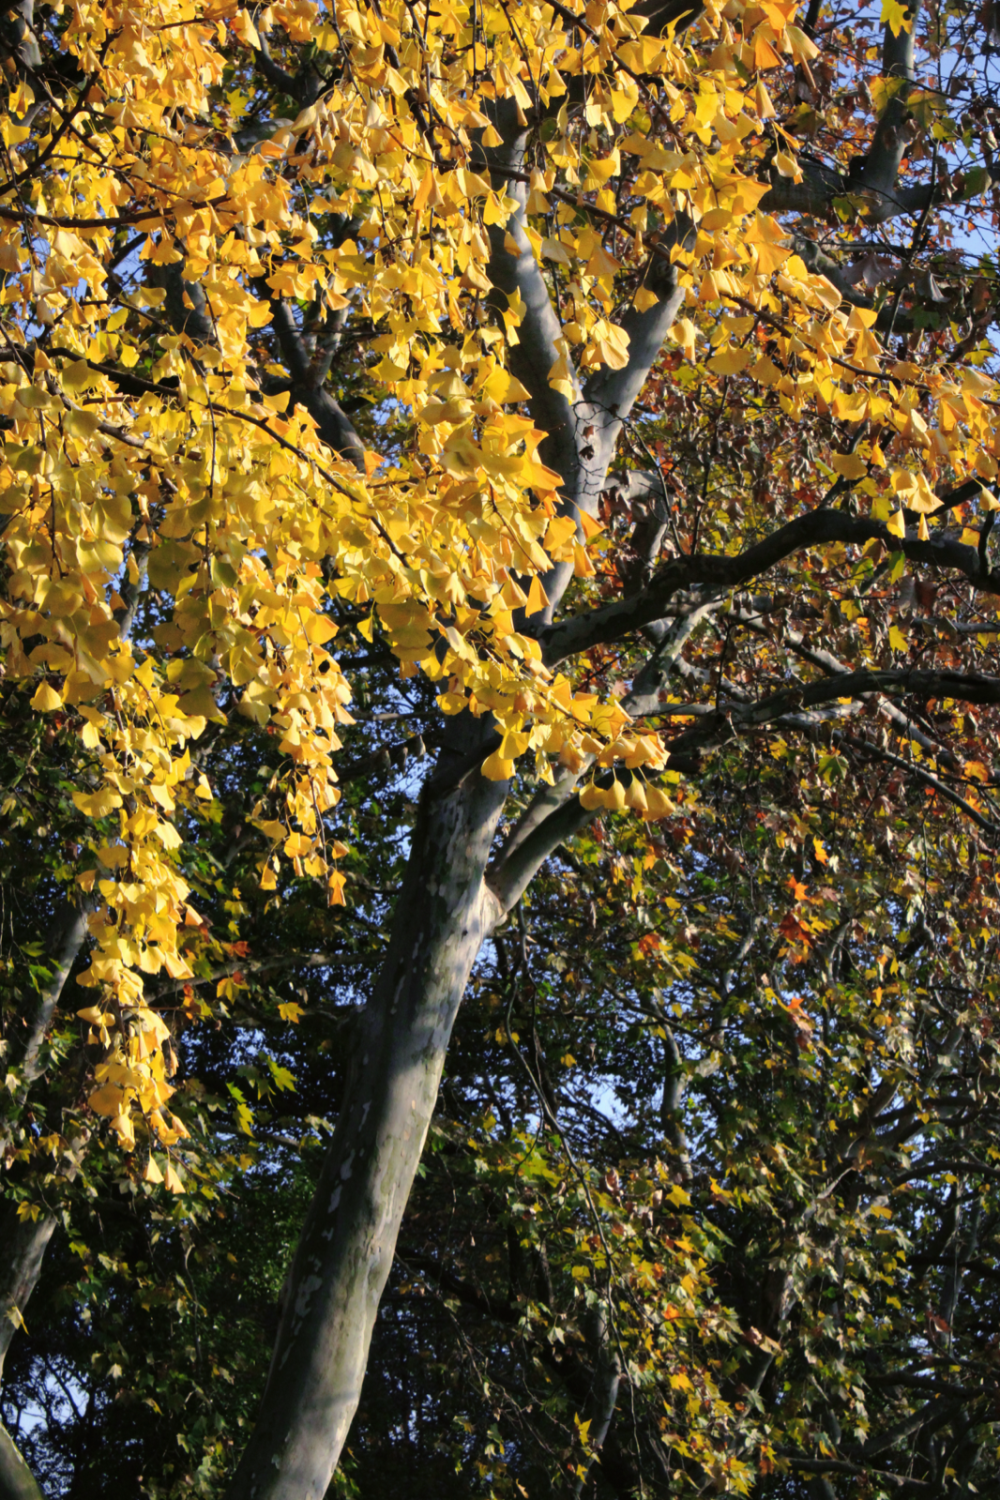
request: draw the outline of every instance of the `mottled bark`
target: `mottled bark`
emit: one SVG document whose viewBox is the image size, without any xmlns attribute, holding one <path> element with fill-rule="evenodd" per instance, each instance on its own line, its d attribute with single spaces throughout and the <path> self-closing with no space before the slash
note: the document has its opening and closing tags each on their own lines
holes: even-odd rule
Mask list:
<svg viewBox="0 0 1000 1500">
<path fill-rule="evenodd" d="M 232 1500 L 321 1500 L 333 1474 L 359 1399 L 374 1321 L 393 1258 L 399 1227 L 435 1106 L 445 1055 L 457 1010 L 479 947 L 502 913 L 482 877 L 507 786 L 480 777 L 476 747 L 485 739 L 484 726 L 470 720 L 425 790 L 384 966 L 362 1021 L 338 1125 L 296 1255 L 269 1378 L 258 1423 L 228 1492 Z"/>
</svg>

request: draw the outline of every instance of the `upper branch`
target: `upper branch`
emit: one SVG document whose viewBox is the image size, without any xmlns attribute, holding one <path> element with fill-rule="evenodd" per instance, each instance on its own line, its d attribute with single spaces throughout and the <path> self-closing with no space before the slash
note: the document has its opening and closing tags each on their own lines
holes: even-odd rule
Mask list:
<svg viewBox="0 0 1000 1500">
<path fill-rule="evenodd" d="M 310 62 L 305 63 L 296 74 L 290 73 L 273 59 L 265 35 L 259 34 L 259 47 L 253 48 L 254 62 L 265 79 L 281 92 L 297 102 L 302 107 L 307 107 L 315 102 L 324 87 L 324 80 Z"/>
<path fill-rule="evenodd" d="M 269 293 L 274 329 L 283 356 L 291 373 L 291 395 L 294 401 L 306 408 L 315 421 L 321 438 L 333 450 L 353 462 L 359 470 L 364 470 L 364 446 L 353 425 L 335 397 L 316 381 L 316 373 L 307 348 L 286 301 Z"/>
<path fill-rule="evenodd" d="M 653 255 L 645 280 L 645 287 L 657 296 L 658 302 L 643 312 L 632 306 L 621 319 L 620 325 L 630 341 L 627 364 L 618 371 L 602 365 L 588 381 L 583 391 L 586 402 L 602 409 L 614 420 L 614 430 L 606 433 L 604 440 L 612 452 L 622 420 L 626 418 L 637 400 L 685 296 L 684 290 L 678 283 L 676 267 L 663 255 Z M 685 216 L 676 221 L 662 243 L 662 249 L 674 245 L 683 246 L 693 237 L 694 227 Z"/>
<path fill-rule="evenodd" d="M 549 374 L 558 358 L 562 332 L 546 281 L 524 231 L 528 189 L 524 167 L 529 129 L 518 124 L 516 102 L 504 99 L 495 106 L 493 124 L 503 138 L 501 146 L 477 149 L 489 171 L 494 189 L 514 199 L 518 206 L 505 227 L 494 225 L 489 228 L 491 257 L 486 271 L 495 290 L 505 299 L 519 295 L 524 309 L 515 344 L 512 339 L 508 367 L 529 393 L 529 412 L 536 426 L 548 434 L 540 449 L 544 462 L 562 476 L 565 487 L 572 491 L 579 462 L 576 418 L 573 401 L 549 383 Z"/>
<path fill-rule="evenodd" d="M 889 200 L 894 196 L 898 174 L 907 147 L 909 114 L 906 101 L 910 86 L 915 77 L 916 22 L 920 6 L 919 0 L 911 0 L 908 18 L 909 28 L 901 27 L 897 35 L 887 22 L 884 33 L 882 65 L 884 75 L 897 87 L 879 121 L 861 173 L 861 180 L 866 188 Z"/>
</svg>

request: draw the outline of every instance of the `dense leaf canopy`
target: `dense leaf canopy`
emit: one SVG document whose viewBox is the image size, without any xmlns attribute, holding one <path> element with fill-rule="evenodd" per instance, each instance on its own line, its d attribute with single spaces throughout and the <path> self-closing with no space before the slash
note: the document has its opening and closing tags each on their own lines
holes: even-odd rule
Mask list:
<svg viewBox="0 0 1000 1500">
<path fill-rule="evenodd" d="M 653 1497 L 716 1492 L 788 1500 L 1000 1494 L 998 897 L 997 414 L 999 16 L 970 0 L 796 1 L 292 0 L 263 7 L 222 0 L 19 0 L 0 6 L 0 427 L 0 1004 L 3 1021 L 0 1500 L 128 1494 L 310 1500 L 406 1485 L 413 1495 Z"/>
</svg>

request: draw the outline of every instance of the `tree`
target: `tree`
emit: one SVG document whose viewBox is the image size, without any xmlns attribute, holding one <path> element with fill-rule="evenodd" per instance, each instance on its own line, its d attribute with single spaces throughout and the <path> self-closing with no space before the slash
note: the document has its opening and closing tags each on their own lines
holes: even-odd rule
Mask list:
<svg viewBox="0 0 1000 1500">
<path fill-rule="evenodd" d="M 991 1171 L 966 1138 L 986 1106 L 927 1102 L 951 1056 L 992 1078 L 976 930 L 944 902 L 992 915 L 994 647 L 993 257 L 965 237 L 995 223 L 990 99 L 985 62 L 968 99 L 960 82 L 993 36 L 965 3 L 832 14 L 782 3 L 644 7 L 356 5 L 48 6 L 5 8 L 4 388 L 4 723 L 11 861 L 28 896 L 9 978 L 7 1053 L 12 1196 L 2 1272 L 11 1341 L 63 1212 L 117 1174 L 145 1201 L 248 1171 L 205 1107 L 172 1111 L 178 1024 L 251 1016 L 255 985 L 239 960 L 336 972 L 376 959 L 333 1095 L 338 1117 L 289 1273 L 270 1375 L 229 1493 L 300 1499 L 327 1491 L 357 1407 L 371 1340 L 463 997 L 496 961 L 510 1049 L 529 969 L 528 892 L 560 872 L 596 818 L 666 819 L 680 845 L 728 822 L 698 782 L 765 798 L 754 837 L 798 852 L 760 991 L 770 1014 L 738 1021 L 747 1073 L 790 1069 L 778 1097 L 736 1102 L 713 1081 L 716 1047 L 689 1048 L 657 1001 L 668 1075 L 657 1121 L 675 1162 L 661 1184 L 638 1120 L 635 1187 L 590 1139 L 534 1253 L 586 1244 L 607 1285 L 577 1316 L 569 1247 L 546 1297 L 588 1356 L 553 1363 L 565 1399 L 585 1406 L 573 1482 L 634 1490 L 664 1445 L 634 1388 L 650 1317 L 663 1345 L 649 1376 L 691 1381 L 667 1335 L 676 1268 L 701 1394 L 676 1400 L 678 1472 L 738 1489 L 781 1472 L 863 1476 L 886 1447 L 842 1443 L 844 1392 L 754 1422 L 789 1319 L 815 1295 L 846 1310 L 844 1287 L 878 1280 L 859 1209 L 857 1156 L 886 1123 L 898 1151 L 923 1128 L 966 1133 L 945 1204 L 954 1227 L 925 1251 L 937 1307 L 951 1307 L 979 1234 L 961 1227 L 969 1171 Z M 413 727 L 393 751 L 433 750 L 408 829 L 399 888 L 384 901 L 374 837 L 367 871 L 352 869 L 350 785 L 385 772 L 379 724 Z M 900 1432 L 926 1436 L 915 1494 L 949 1481 L 934 1423 L 952 1422 L 966 1475 L 981 1458 L 963 1387 L 912 1413 L 905 1369 L 953 1320 L 934 1310 L 883 1354 Z M 679 1209 L 694 1177 L 688 1077 L 702 1078 L 720 1136 L 697 1170 L 740 1175 L 759 1136 L 780 1155 L 723 1210 L 677 1237 L 657 1218 L 670 1177 Z M 769 879 L 740 897 L 738 845 L 725 838 L 733 863 L 710 999 L 688 995 L 695 1039 L 715 1036 L 756 923 L 779 915 Z M 926 984 L 971 992 L 961 1012 L 932 999 L 919 1026 L 906 996 L 864 1020 L 860 980 L 841 979 L 857 924 L 856 972 L 883 990 L 932 936 L 944 949 Z M 619 1307 L 607 1234 L 581 1228 L 583 1208 L 661 1258 Z M 564 1151 L 539 1040 L 509 1149 L 533 1108 Z M 781 1218 L 829 1271 L 812 1282 L 765 1245 L 767 1217 Z M 351 937 L 350 875 L 367 879 L 380 916 L 366 943 Z M 819 1146 L 804 1122 L 836 1098 L 863 1125 Z M 741 1398 L 721 1349 L 755 1328 L 760 1354 Z M 317 931 L 302 882 L 320 882 L 331 906 L 320 940 L 290 951 L 281 929 Z M 871 803 L 884 804 L 885 875 L 865 890 Z M 669 963 L 693 971 L 700 924 L 678 918 Z M 262 1025 L 293 1024 L 306 1007 L 270 992 Z M 798 1065 L 823 1010 L 829 1068 Z M 709 1271 L 721 1233 L 742 1245 L 714 1292 Z M 250 1066 L 273 1092 L 288 1088 L 288 1069 L 274 1055 Z M 767 1263 L 770 1304 L 754 1320 L 749 1269 Z M 904 1233 L 919 1243 L 936 1188 L 925 1187 Z M 632 1390 L 630 1457 L 617 1437 L 622 1382 Z M 813 896 L 804 876 L 816 863 L 831 879 Z M 33 1484 L 11 1452 L 12 1494 Z M 910 1061 L 937 1027 L 943 1051 Z M 550 1140 L 537 1165 L 561 1182 Z M 626 991 L 650 1010 L 641 969 Z M 789 1129 L 805 1161 L 785 1170 Z M 71 978 L 94 1003 L 64 1003 Z M 215 971 L 215 1003 L 194 992 Z M 649 1116 L 648 1075 L 633 1096 Z M 878 1319 L 850 1339 L 877 1342 Z"/>
</svg>

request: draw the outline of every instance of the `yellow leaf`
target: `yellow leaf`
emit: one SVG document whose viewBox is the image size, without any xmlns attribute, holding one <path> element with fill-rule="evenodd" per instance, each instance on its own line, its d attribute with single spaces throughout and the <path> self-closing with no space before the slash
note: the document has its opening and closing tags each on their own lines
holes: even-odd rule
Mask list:
<svg viewBox="0 0 1000 1500">
<path fill-rule="evenodd" d="M 544 610 L 550 602 L 538 576 L 532 576 L 525 611 L 526 615 L 530 617 Z"/>
<path fill-rule="evenodd" d="M 93 818 L 103 818 L 115 809 L 122 806 L 122 798 L 118 793 L 107 787 L 103 787 L 92 793 L 72 792 L 72 799 L 77 808 L 86 815 Z"/>
<path fill-rule="evenodd" d="M 647 821 L 657 821 L 675 812 L 676 808 L 669 796 L 658 787 L 647 785 L 646 790 L 647 808 L 642 814 L 643 819 Z"/>
<path fill-rule="evenodd" d="M 777 151 L 774 157 L 774 164 L 779 174 L 790 178 L 797 183 L 802 181 L 803 174 L 796 159 L 789 153 L 785 151 Z"/>
<path fill-rule="evenodd" d="M 910 12 L 908 0 L 882 0 L 881 18 L 882 22 L 888 24 L 893 34 L 898 37 L 902 30 L 911 31 L 913 22 Z"/>
<path fill-rule="evenodd" d="M 888 532 L 893 535 L 901 539 L 905 537 L 905 519 L 902 510 L 899 510 L 892 514 L 886 524 Z"/>
<path fill-rule="evenodd" d="M 669 336 L 679 343 L 687 359 L 694 362 L 696 355 L 697 328 L 691 320 L 685 317 L 679 320 L 669 331 Z"/>
<path fill-rule="evenodd" d="M 88 1106 L 98 1114 L 110 1117 L 118 1116 L 121 1112 L 125 1093 L 119 1085 L 108 1084 L 94 1091 L 88 1098 Z"/>
<path fill-rule="evenodd" d="M 180 1195 L 185 1192 L 185 1186 L 179 1174 L 174 1167 L 168 1160 L 164 1179 L 164 1183 L 166 1190 L 174 1194 Z"/>
<path fill-rule="evenodd" d="M 259 50 L 260 46 L 260 37 L 247 10 L 241 9 L 230 21 L 231 28 L 236 36 L 247 45 Z"/>
<path fill-rule="evenodd" d="M 37 689 L 31 700 L 31 707 L 43 712 L 50 712 L 61 707 L 63 703 L 63 697 L 46 682 L 42 682 Z"/>
<path fill-rule="evenodd" d="M 718 375 L 731 376 L 739 373 L 746 368 L 754 357 L 748 349 L 731 346 L 709 359 L 708 368 Z"/>
<path fill-rule="evenodd" d="M 908 650 L 908 642 L 906 637 L 897 625 L 891 625 L 889 632 L 889 643 L 892 650 L 900 651 L 904 652 Z"/>
<path fill-rule="evenodd" d="M 560 354 L 548 373 L 548 382 L 550 386 L 571 400 L 575 399 L 576 393 L 569 365 L 565 354 Z"/>
<path fill-rule="evenodd" d="M 504 781 L 512 778 L 514 771 L 514 761 L 500 756 L 499 752 L 494 752 L 482 763 L 481 774 L 488 779 L 495 781 Z"/>
<path fill-rule="evenodd" d="M 851 454 L 836 454 L 831 457 L 830 464 L 834 471 L 847 479 L 861 479 L 867 474 L 867 462 L 856 453 Z"/>
<path fill-rule="evenodd" d="M 135 1147 L 134 1125 L 130 1114 L 122 1112 L 113 1117 L 109 1122 L 110 1128 L 118 1135 L 123 1149 L 130 1151 Z"/>
<path fill-rule="evenodd" d="M 621 167 L 619 151 L 615 147 L 607 158 L 601 159 L 591 159 L 587 166 L 588 175 L 594 179 L 595 184 L 602 185 L 620 172 Z"/>
</svg>

